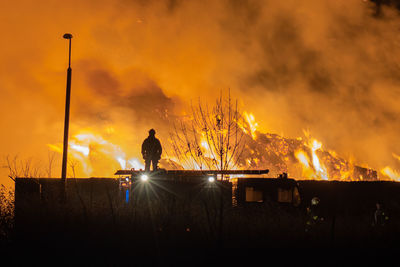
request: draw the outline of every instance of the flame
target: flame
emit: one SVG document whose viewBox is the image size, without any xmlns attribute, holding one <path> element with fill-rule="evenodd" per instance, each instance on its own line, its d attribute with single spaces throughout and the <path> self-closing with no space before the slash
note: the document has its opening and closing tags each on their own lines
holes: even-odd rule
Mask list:
<svg viewBox="0 0 400 267">
<path fill-rule="evenodd" d="M 131 158 L 133 159 L 128 160 L 128 162 L 131 168 L 138 169 L 144 169 L 144 165 L 137 159 L 135 158 Z"/>
<path fill-rule="evenodd" d="M 319 177 L 325 180 L 328 180 L 326 167 L 322 164 L 321 165 L 320 160 L 316 153 L 316 151 L 321 149 L 322 145 L 322 143 L 321 143 L 315 139 L 313 140 L 312 141 L 312 160 L 314 168 L 316 171 L 317 177 Z"/>
<path fill-rule="evenodd" d="M 381 169 L 381 173 L 386 176 L 395 181 L 400 181 L 400 175 L 399 173 L 388 166 L 384 167 L 386 168 Z"/>
<path fill-rule="evenodd" d="M 381 169 L 380 171 L 384 176 L 389 178 L 394 181 L 400 181 L 400 173 L 392 168 L 388 166 L 385 166 L 387 167 Z M 392 153 L 393 158 L 394 158 L 400 161 L 400 156 L 395 153 Z"/>
<path fill-rule="evenodd" d="M 348 171 L 340 169 L 340 180 L 350 180 L 351 178 L 351 171 L 347 170 Z"/>
<path fill-rule="evenodd" d="M 90 176 L 98 174 L 104 175 L 104 172 L 109 173 L 114 173 L 115 168 L 128 169 L 126 168 L 144 169 L 144 165 L 136 158 L 127 158 L 126 154 L 122 149 L 122 148 L 106 140 L 99 134 L 92 132 L 85 131 L 85 132 L 76 134 L 71 137 L 69 143 L 69 164 L 71 168 L 80 168 L 77 172 L 77 176 Z M 62 153 L 62 143 L 57 144 L 48 144 L 47 146 L 53 151 L 60 153 Z M 111 132 L 113 128 L 108 128 L 108 132 Z"/>
<path fill-rule="evenodd" d="M 311 161 L 305 151 L 300 150 L 295 152 L 295 156 L 299 161 L 302 165 L 302 173 L 303 177 L 313 179 L 311 178 L 315 178 L 314 170 L 312 168 L 309 163 Z"/>
<path fill-rule="evenodd" d="M 255 120 L 255 118 L 253 114 L 251 113 L 247 113 L 245 110 L 243 113 L 244 118 L 245 118 L 249 128 L 252 138 L 255 139 L 256 137 L 256 131 L 258 127 L 258 123 Z"/>
<path fill-rule="evenodd" d="M 267 168 L 289 173 L 292 172 L 293 178 L 324 180 L 366 180 L 375 179 L 370 175 L 372 170 L 367 168 L 354 172 L 355 166 L 352 159 L 346 160 L 340 158 L 336 152 L 331 150 L 323 150 L 323 143 L 312 137 L 309 131 L 304 131 L 305 138 L 300 137 L 293 139 L 286 138 L 279 135 L 271 134 L 256 133 L 258 125 L 253 114 L 244 112 L 243 116 L 244 120 L 236 122 L 241 130 L 248 136 L 245 146 L 245 154 L 240 164 L 229 169 L 262 169 Z M 135 157 L 128 157 L 123 148 L 107 139 L 115 133 L 115 129 L 111 127 L 106 127 L 104 136 L 88 128 L 71 136 L 69 144 L 69 159 L 79 163 L 80 172 L 76 174 L 82 176 L 105 175 L 113 172 L 117 169 L 144 169 L 142 161 Z M 166 157 L 170 168 L 194 169 L 199 170 L 214 166 L 214 158 L 207 135 L 204 131 L 199 130 L 198 152 L 204 157 L 200 160 L 193 159 L 182 163 L 179 158 Z M 383 176 L 395 181 L 400 181 L 400 173 L 388 166 L 380 171 Z M 47 144 L 51 150 L 62 153 L 62 143 L 58 144 Z M 400 156 L 393 152 L 393 157 L 400 160 Z M 270 161 L 274 159 L 280 159 L 275 163 Z M 224 134 L 224 129 L 221 129 L 221 134 Z"/>
<path fill-rule="evenodd" d="M 60 144 L 55 145 L 57 144 L 47 144 L 47 145 L 51 151 L 57 152 L 58 153 L 62 153 L 62 145 Z"/>
<path fill-rule="evenodd" d="M 259 125 L 258 124 L 255 120 L 255 116 L 251 113 L 244 111 L 243 113 L 243 117 L 244 121 L 240 120 L 236 122 L 239 127 L 245 134 L 249 134 L 251 135 L 253 140 L 257 139 L 256 138 L 256 131 Z"/>
<path fill-rule="evenodd" d="M 88 156 L 90 151 L 89 147 L 76 144 L 75 143 L 73 140 L 71 143 L 70 141 L 70 148 L 78 152 L 80 152 L 86 156 Z"/>
<path fill-rule="evenodd" d="M 207 135 L 206 136 L 205 132 L 202 132 L 201 142 L 200 143 L 203 149 L 201 149 L 203 154 L 207 157 L 212 157 L 211 149 L 209 145 L 210 140 L 208 140 Z"/>
<path fill-rule="evenodd" d="M 305 147 L 309 148 L 311 156 L 311 160 L 306 152 L 301 149 L 295 152 L 295 156 L 299 162 L 302 166 L 303 172 L 303 177 L 310 179 L 320 179 L 327 180 L 329 179 L 327 169 L 318 156 L 316 152 L 322 149 L 322 143 L 315 139 L 310 139 L 309 143 L 304 143 Z"/>
<path fill-rule="evenodd" d="M 394 153 L 392 153 L 392 156 L 396 159 L 400 161 L 400 156 Z"/>
</svg>

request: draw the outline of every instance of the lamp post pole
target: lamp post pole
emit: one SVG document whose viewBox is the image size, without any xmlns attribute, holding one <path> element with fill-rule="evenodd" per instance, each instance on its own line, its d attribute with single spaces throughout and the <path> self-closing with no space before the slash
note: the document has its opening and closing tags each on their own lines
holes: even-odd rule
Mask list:
<svg viewBox="0 0 400 267">
<path fill-rule="evenodd" d="M 71 44 L 72 34 L 67 33 L 63 35 L 63 39 L 64 38 L 69 40 L 69 58 L 67 74 L 66 98 L 65 112 L 64 133 L 63 151 L 62 170 L 61 180 L 65 183 L 66 179 L 67 169 L 67 164 L 68 144 L 69 122 L 70 105 L 71 85 L 71 76 L 72 72 L 71 65 Z"/>
</svg>

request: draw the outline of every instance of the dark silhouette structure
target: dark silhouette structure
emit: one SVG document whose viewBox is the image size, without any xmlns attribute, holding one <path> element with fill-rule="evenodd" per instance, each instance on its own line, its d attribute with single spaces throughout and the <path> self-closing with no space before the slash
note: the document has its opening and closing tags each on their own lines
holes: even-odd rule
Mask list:
<svg viewBox="0 0 400 267">
<path fill-rule="evenodd" d="M 349 262 L 349 256 L 353 256 L 357 266 L 370 266 L 362 262 L 369 260 L 368 255 L 373 255 L 372 262 L 384 262 L 388 255 L 398 256 L 392 250 L 397 249 L 400 236 L 400 226 L 397 222 L 400 211 L 400 183 L 384 181 L 358 182 L 303 180 L 297 181 L 302 191 L 302 205 L 295 209 L 283 203 L 278 205 L 274 203 L 277 199 L 277 189 L 287 179 L 266 178 L 245 176 L 237 179 L 237 188 L 233 183 L 234 179 L 227 181 L 216 180 L 211 183 L 208 179 L 210 174 L 219 174 L 220 170 L 163 170 L 150 174 L 148 180 L 143 181 L 139 178 L 143 171 L 135 170 L 120 170 L 117 175 L 121 175 L 120 179 L 110 178 L 71 178 L 66 181 L 66 203 L 59 203 L 61 179 L 43 178 L 15 178 L 15 225 L 7 237 L 0 236 L 0 246 L 4 255 L 10 255 L 16 266 L 37 263 L 51 265 L 60 260 L 60 252 L 68 251 L 68 257 L 62 260 L 72 266 L 77 262 L 88 265 L 102 265 L 106 262 L 110 265 L 125 265 L 135 263 L 140 266 L 179 265 L 196 261 L 194 265 L 206 265 L 212 263 L 225 263 L 229 260 L 248 263 L 251 256 L 255 263 L 265 259 L 266 252 L 294 251 L 290 255 L 294 266 L 303 262 L 320 262 L 338 260 L 334 265 L 342 265 Z M 304 227 L 304 210 L 315 195 L 322 200 L 318 205 L 325 220 L 309 233 L 298 231 Z M 379 227 L 371 234 L 370 222 L 371 210 L 365 207 L 374 207 L 376 202 L 385 203 L 384 210 L 390 211 L 392 223 L 384 228 Z M 262 191 L 264 202 L 246 202 L 246 192 L 255 195 L 255 191 Z M 271 253 L 269 261 L 289 263 L 280 253 Z M 337 219 L 337 227 L 331 228 L 330 219 L 334 214 Z M 328 238 L 329 228 L 334 229 L 335 240 Z M 237 207 L 231 206 L 234 195 L 238 201 Z M 253 174 L 263 174 L 259 171 L 246 170 Z M 228 257 L 232 251 L 237 252 L 235 257 Z M 21 251 L 26 251 L 26 255 L 21 256 Z M 386 257 L 378 257 L 380 252 Z"/>
<path fill-rule="evenodd" d="M 142 145 L 142 154 L 143 158 L 145 161 L 145 171 L 150 171 L 150 164 L 154 165 L 153 166 L 153 171 L 157 170 L 158 161 L 160 160 L 162 152 L 162 147 L 160 141 L 155 137 L 155 133 L 156 133 L 154 129 L 150 129 L 152 130 L 149 130 L 149 135 L 144 141 Z"/>
<path fill-rule="evenodd" d="M 72 34 L 67 33 L 63 35 L 63 38 L 69 40 L 69 57 L 67 73 L 66 99 L 65 112 L 64 133 L 63 151 L 62 170 L 61 178 L 65 183 L 67 171 L 67 164 L 68 144 L 69 122 L 70 105 L 71 85 L 71 77 L 72 73 L 71 64 L 71 44 Z"/>
</svg>

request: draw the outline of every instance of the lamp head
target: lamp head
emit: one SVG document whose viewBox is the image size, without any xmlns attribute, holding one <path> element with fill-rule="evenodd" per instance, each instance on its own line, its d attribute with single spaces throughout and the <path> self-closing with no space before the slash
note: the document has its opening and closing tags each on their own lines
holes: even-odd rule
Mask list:
<svg viewBox="0 0 400 267">
<path fill-rule="evenodd" d="M 64 39 L 72 39 L 73 36 L 71 35 L 73 34 L 67 33 L 66 32 L 63 36 Z"/>
</svg>

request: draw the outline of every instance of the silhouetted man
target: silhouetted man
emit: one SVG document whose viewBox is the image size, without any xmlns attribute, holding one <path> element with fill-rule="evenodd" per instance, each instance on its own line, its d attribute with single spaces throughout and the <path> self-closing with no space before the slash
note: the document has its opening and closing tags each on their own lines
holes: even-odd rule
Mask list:
<svg viewBox="0 0 400 267">
<path fill-rule="evenodd" d="M 379 227 L 384 227 L 387 222 L 389 218 L 383 209 L 381 204 L 380 203 L 376 203 L 376 209 L 374 213 L 374 220 L 373 225 Z"/>
<path fill-rule="evenodd" d="M 143 158 L 145 161 L 145 171 L 150 171 L 150 164 L 152 163 L 153 167 L 153 171 L 157 170 L 157 168 L 158 162 L 161 157 L 162 151 L 161 143 L 160 142 L 155 136 L 155 131 L 156 130 L 153 129 L 149 130 L 149 135 L 144 141 L 142 145 L 142 152 Z"/>
<path fill-rule="evenodd" d="M 308 232 L 309 232 L 314 229 L 314 231 L 316 230 L 315 228 L 320 225 L 320 223 L 324 221 L 324 219 L 321 215 L 321 212 L 319 204 L 320 200 L 318 197 L 313 197 L 311 200 L 311 206 L 310 206 L 306 208 L 307 216 L 306 227 L 305 231 Z"/>
</svg>

